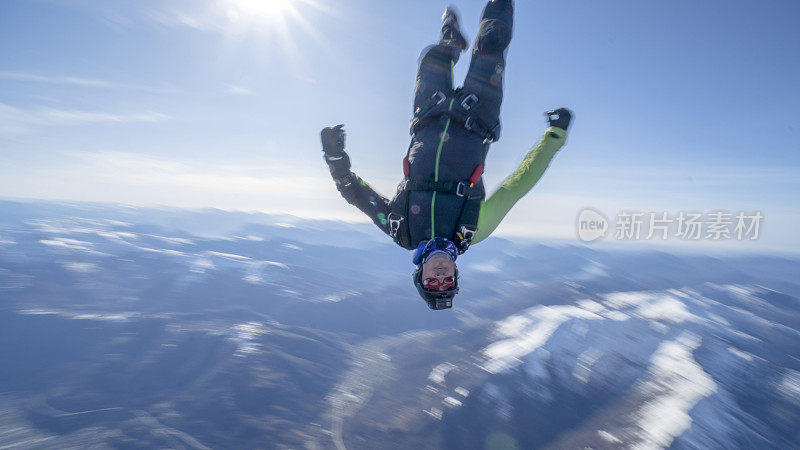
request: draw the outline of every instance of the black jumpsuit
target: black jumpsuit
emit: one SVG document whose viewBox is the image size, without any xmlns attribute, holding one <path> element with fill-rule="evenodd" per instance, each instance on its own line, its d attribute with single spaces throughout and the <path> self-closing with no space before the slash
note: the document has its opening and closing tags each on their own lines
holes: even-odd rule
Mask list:
<svg viewBox="0 0 800 450">
<path fill-rule="evenodd" d="M 481 170 L 490 144 L 481 136 L 446 116 L 441 116 L 429 121 L 412 135 L 406 167 L 408 178 L 419 177 L 435 181 L 459 181 L 468 180 Z M 505 67 L 505 53 L 511 38 L 513 15 L 512 0 L 495 0 L 489 2 L 484 9 L 469 68 L 462 90 L 478 97 L 470 112 L 480 116 L 484 123 L 498 123 L 503 94 L 503 78 Z M 412 245 L 436 236 L 453 240 L 464 198 L 454 194 L 426 191 L 413 191 L 409 193 L 408 221 Z M 425 104 L 438 91 L 451 98 L 454 94 L 453 67 L 459 58 L 460 49 L 444 41 L 424 49 L 416 79 L 414 99 L 414 110 Z M 390 202 L 357 177 L 351 184 L 337 186 L 345 199 L 370 217 L 384 232 L 389 233 L 387 217 L 391 209 Z M 476 184 L 479 194 L 485 196 L 482 176 Z"/>
</svg>

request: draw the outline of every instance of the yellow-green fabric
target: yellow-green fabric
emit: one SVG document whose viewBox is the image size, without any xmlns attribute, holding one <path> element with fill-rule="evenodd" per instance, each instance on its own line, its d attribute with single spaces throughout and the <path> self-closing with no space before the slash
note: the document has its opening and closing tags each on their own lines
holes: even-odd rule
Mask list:
<svg viewBox="0 0 800 450">
<path fill-rule="evenodd" d="M 539 143 L 529 151 L 518 168 L 506 179 L 498 190 L 481 202 L 476 234 L 472 240 L 472 244 L 482 241 L 490 235 L 497 227 L 516 202 L 526 195 L 540 179 L 558 150 L 564 145 L 566 138 L 566 131 L 556 127 L 549 127 L 545 132 L 543 137 Z"/>
</svg>

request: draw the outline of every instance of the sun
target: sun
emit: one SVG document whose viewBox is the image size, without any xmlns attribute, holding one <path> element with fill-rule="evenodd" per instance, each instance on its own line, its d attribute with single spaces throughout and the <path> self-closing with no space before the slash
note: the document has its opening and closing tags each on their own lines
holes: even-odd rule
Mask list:
<svg viewBox="0 0 800 450">
<path fill-rule="evenodd" d="M 217 0 L 217 5 L 222 13 L 227 16 L 229 29 L 235 35 L 243 35 L 251 33 L 273 35 L 283 41 L 290 42 L 292 38 L 291 34 L 293 28 L 300 28 L 306 36 L 319 40 L 317 28 L 310 23 L 306 16 L 314 10 L 325 13 L 331 12 L 329 8 L 317 0 Z"/>
<path fill-rule="evenodd" d="M 239 48 L 246 42 L 249 49 L 265 54 L 273 52 L 282 52 L 284 56 L 283 61 L 293 65 L 301 66 L 304 47 L 310 44 L 325 46 L 327 42 L 322 36 L 318 22 L 321 16 L 336 13 L 319 0 L 210 0 L 213 13 L 209 16 L 217 18 L 216 29 L 223 31 L 230 45 Z"/>
</svg>

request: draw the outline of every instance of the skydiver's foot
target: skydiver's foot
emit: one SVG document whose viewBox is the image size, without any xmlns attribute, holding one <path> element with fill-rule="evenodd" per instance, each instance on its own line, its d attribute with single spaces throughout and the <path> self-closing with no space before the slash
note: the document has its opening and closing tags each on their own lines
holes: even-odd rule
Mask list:
<svg viewBox="0 0 800 450">
<path fill-rule="evenodd" d="M 496 3 L 494 4 L 502 5 L 506 7 L 510 7 L 513 8 L 514 1 L 512 0 L 491 0 L 491 3 Z"/>
<path fill-rule="evenodd" d="M 501 19 L 505 21 L 509 15 L 513 15 L 514 5 L 514 0 L 491 0 L 486 5 L 482 14 L 481 20 Z"/>
<path fill-rule="evenodd" d="M 482 14 L 477 36 L 473 48 L 476 53 L 493 54 L 504 52 L 510 42 L 512 37 L 514 4 L 513 0 L 491 0 L 486 5 Z"/>
<path fill-rule="evenodd" d="M 460 28 L 458 16 L 456 9 L 452 6 L 448 6 L 445 11 L 442 17 L 441 43 L 458 47 L 461 51 L 466 50 L 468 46 L 468 42 Z"/>
</svg>

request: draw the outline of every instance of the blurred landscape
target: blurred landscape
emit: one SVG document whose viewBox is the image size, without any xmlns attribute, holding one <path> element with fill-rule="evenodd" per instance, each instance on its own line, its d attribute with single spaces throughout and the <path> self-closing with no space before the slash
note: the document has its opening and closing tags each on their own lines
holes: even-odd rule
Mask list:
<svg viewBox="0 0 800 450">
<path fill-rule="evenodd" d="M 496 237 L 477 245 L 459 259 L 461 293 L 451 311 L 429 312 L 412 287 L 410 257 L 370 224 L 307 220 L 290 216 L 78 203 L 0 201 L 0 448 L 509 448 L 800 448 L 800 257 L 750 254 L 717 256 L 659 251 L 616 251 L 569 245 L 520 244 Z"/>
</svg>

